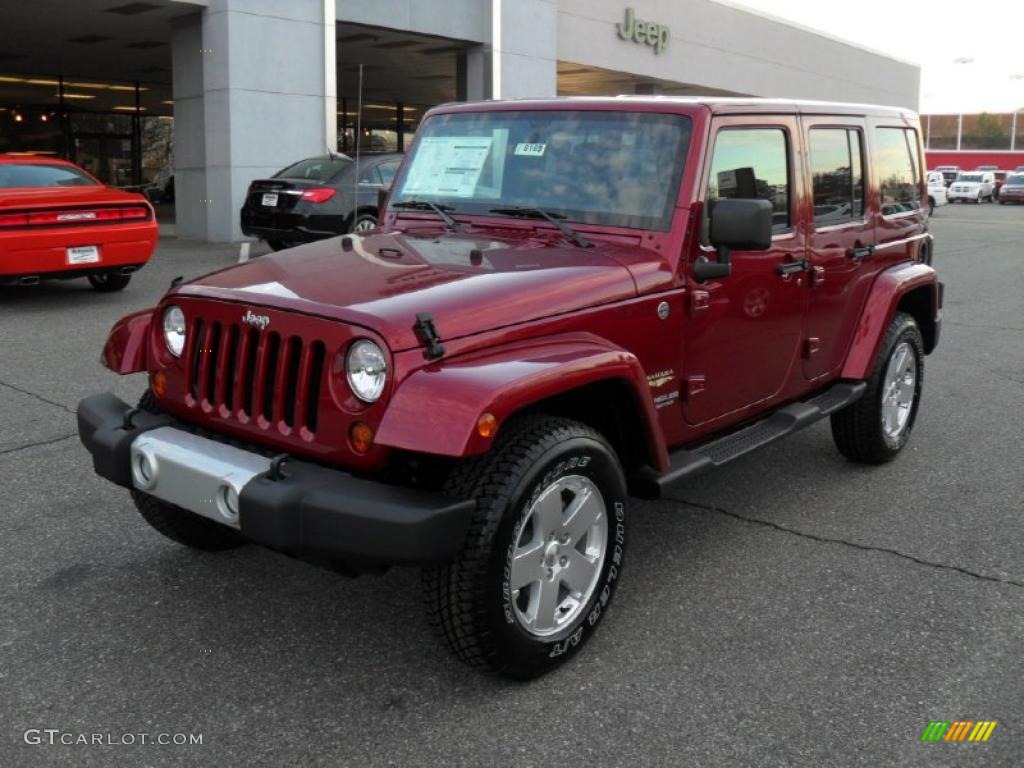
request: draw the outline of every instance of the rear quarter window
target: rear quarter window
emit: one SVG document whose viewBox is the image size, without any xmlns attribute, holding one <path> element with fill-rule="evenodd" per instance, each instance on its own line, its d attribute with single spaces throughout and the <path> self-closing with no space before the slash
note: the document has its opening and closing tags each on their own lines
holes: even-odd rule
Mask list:
<svg viewBox="0 0 1024 768">
<path fill-rule="evenodd" d="M 879 127 L 875 129 L 875 156 L 876 170 L 880 188 L 883 215 L 890 215 L 916 210 L 921 207 L 920 190 L 920 180 L 916 150 L 917 144 L 916 131 L 908 128 Z"/>
</svg>

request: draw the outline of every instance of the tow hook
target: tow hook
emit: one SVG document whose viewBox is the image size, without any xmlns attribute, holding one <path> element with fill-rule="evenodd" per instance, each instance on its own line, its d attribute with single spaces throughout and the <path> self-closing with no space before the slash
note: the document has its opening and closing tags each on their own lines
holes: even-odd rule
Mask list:
<svg viewBox="0 0 1024 768">
<path fill-rule="evenodd" d="M 286 478 L 282 468 L 285 463 L 289 460 L 288 454 L 283 453 L 274 457 L 271 461 L 267 474 L 267 479 L 274 481 L 282 480 Z"/>
<path fill-rule="evenodd" d="M 140 408 L 132 408 L 124 413 L 122 424 L 122 430 L 129 431 L 134 428 L 133 422 L 134 416 L 140 412 Z"/>
</svg>

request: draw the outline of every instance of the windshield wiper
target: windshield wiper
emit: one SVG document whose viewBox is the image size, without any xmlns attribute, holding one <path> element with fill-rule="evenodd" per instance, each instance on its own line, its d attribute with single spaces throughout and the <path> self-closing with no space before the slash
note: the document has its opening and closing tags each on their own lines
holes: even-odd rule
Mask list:
<svg viewBox="0 0 1024 768">
<path fill-rule="evenodd" d="M 502 215 L 530 218 L 543 218 L 551 223 L 568 239 L 578 246 L 585 248 L 593 247 L 593 243 L 563 223 L 558 219 L 565 219 L 564 215 L 551 213 L 540 208 L 532 207 L 508 207 L 490 209 L 491 213 Z"/>
<path fill-rule="evenodd" d="M 462 225 L 461 225 L 446 212 L 456 210 L 451 206 L 435 203 L 427 201 L 409 200 L 392 203 L 392 207 L 397 208 L 405 208 L 413 210 L 432 211 L 438 215 L 449 228 L 461 233 L 465 231 Z"/>
</svg>

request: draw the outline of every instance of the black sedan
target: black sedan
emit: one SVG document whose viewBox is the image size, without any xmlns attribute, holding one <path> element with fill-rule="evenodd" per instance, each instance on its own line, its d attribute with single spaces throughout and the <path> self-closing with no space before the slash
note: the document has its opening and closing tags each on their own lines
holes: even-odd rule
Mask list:
<svg viewBox="0 0 1024 768">
<path fill-rule="evenodd" d="M 252 181 L 241 211 L 241 229 L 245 235 L 264 239 L 275 250 L 351 232 L 373 229 L 377 221 L 379 191 L 388 189 L 403 157 L 398 154 L 378 154 L 361 156 L 358 162 L 345 155 L 332 154 L 302 160 L 276 173 L 272 178 Z"/>
</svg>

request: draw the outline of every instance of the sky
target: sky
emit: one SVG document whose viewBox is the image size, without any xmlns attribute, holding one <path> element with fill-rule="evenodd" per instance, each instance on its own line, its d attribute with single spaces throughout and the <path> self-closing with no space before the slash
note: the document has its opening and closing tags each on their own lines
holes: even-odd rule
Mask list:
<svg viewBox="0 0 1024 768">
<path fill-rule="evenodd" d="M 727 0 L 728 4 L 748 8 L 793 22 L 919 65 L 922 71 L 920 113 L 942 113 L 1007 112 L 1024 109 L 1024 0 L 974 0 L 970 2 L 899 0 L 862 0 L 852 3 L 835 3 L 818 0 Z"/>
</svg>

